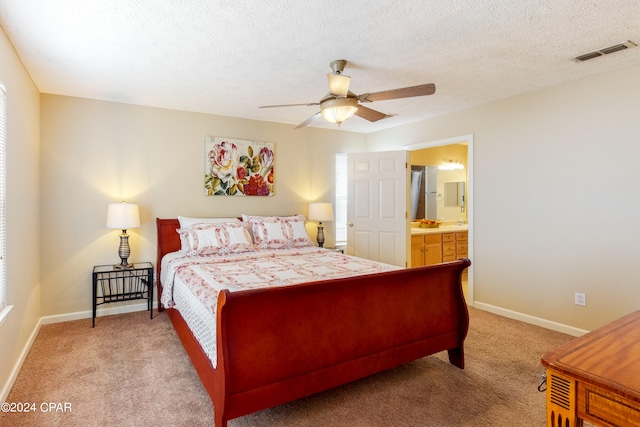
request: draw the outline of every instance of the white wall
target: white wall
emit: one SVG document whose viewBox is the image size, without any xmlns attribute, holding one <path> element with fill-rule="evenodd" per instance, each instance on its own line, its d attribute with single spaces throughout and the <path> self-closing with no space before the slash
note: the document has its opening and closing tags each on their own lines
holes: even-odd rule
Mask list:
<svg viewBox="0 0 640 427">
<path fill-rule="evenodd" d="M 193 216 L 238 216 L 242 214 L 307 214 L 309 201 L 333 200 L 335 152 L 365 151 L 366 138 L 363 134 L 308 128 L 294 130 L 293 126 L 52 95 L 41 95 L 42 133 L 41 155 L 42 255 L 41 260 L 42 316 L 50 316 L 91 310 L 91 270 L 94 265 L 116 263 L 120 231 L 105 228 L 107 204 L 123 200 L 140 203 L 142 228 L 130 230 L 131 261 L 155 261 L 156 241 L 155 217 L 174 218 L 178 215 Z M 271 142 L 275 143 L 275 195 L 271 197 L 229 197 L 204 195 L 204 146 L 206 135 Z M 326 223 L 327 243 L 332 245 L 334 224 Z"/>
<path fill-rule="evenodd" d="M 635 267 L 640 250 L 640 205 L 638 198 L 640 143 L 640 67 L 609 73 L 421 122 L 368 135 L 369 150 L 392 150 L 402 146 L 470 134 L 474 136 L 473 161 L 473 245 L 474 290 L 477 306 L 515 312 L 582 329 L 591 330 L 632 311 L 640 309 L 640 282 Z M 574 305 L 574 291 L 587 293 L 587 308 Z"/>
<path fill-rule="evenodd" d="M 7 303 L 14 306 L 6 319 L 0 326 L 0 401 L 9 392 L 7 379 L 13 378 L 16 374 L 21 355 L 35 330 L 40 318 L 40 278 L 39 209 L 39 141 L 40 135 L 39 122 L 40 118 L 39 93 L 6 36 L 0 27 L 0 81 L 7 89 L 7 272 Z"/>
</svg>

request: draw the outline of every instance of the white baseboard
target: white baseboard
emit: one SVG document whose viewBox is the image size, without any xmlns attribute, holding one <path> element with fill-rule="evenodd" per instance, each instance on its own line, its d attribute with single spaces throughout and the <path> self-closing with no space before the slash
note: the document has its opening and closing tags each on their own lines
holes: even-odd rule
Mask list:
<svg viewBox="0 0 640 427">
<path fill-rule="evenodd" d="M 40 327 L 42 323 L 42 318 L 36 324 L 25 345 L 4 386 L 0 395 L 0 402 L 6 402 L 9 393 L 12 387 L 31 347 L 39 331 Z"/>
<path fill-rule="evenodd" d="M 64 322 L 83 319 L 91 319 L 93 314 L 91 310 L 86 311 L 49 316 L 44 316 L 39 319 L 12 370 L 10 375 L 5 384 L 0 395 L 0 402 L 5 402 L 12 387 L 32 345 L 42 325 Z M 99 317 L 147 310 L 147 303 L 140 303 L 138 304 L 132 304 L 102 308 L 97 310 L 96 316 Z M 157 302 L 153 302 L 153 308 L 157 310 Z"/>
<path fill-rule="evenodd" d="M 128 313 L 147 310 L 147 304 L 146 303 L 131 304 L 107 307 L 97 309 L 96 316 L 97 317 Z M 92 318 L 92 313 L 91 309 L 86 311 L 49 316 L 45 316 L 41 318 L 42 324 L 50 324 Z M 157 310 L 157 302 L 154 301 L 153 308 Z"/>
<path fill-rule="evenodd" d="M 584 335 L 589 331 L 554 322 L 544 319 L 517 312 L 491 305 L 475 301 L 472 307 L 485 311 L 513 319 L 545 328 L 577 337 Z"/>
</svg>

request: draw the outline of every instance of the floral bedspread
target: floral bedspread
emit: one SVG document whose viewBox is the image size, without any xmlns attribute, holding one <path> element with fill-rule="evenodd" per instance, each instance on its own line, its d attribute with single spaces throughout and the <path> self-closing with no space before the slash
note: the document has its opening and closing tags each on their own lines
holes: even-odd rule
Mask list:
<svg viewBox="0 0 640 427">
<path fill-rule="evenodd" d="M 179 253 L 168 254 L 163 260 L 161 281 L 163 288 L 161 301 L 166 308 L 174 307 L 174 283 L 179 279 L 208 311 L 215 323 L 218 293 L 223 289 L 227 289 L 231 292 L 256 288 L 278 287 L 307 282 L 367 274 L 399 269 L 395 266 L 346 255 L 335 251 L 313 247 L 273 250 L 216 256 L 189 256 Z M 216 367 L 215 345 L 215 324 L 206 333 L 200 328 L 191 328 L 198 341 L 209 343 L 202 346 Z M 185 318 L 186 323 L 191 327 L 189 319 Z"/>
</svg>

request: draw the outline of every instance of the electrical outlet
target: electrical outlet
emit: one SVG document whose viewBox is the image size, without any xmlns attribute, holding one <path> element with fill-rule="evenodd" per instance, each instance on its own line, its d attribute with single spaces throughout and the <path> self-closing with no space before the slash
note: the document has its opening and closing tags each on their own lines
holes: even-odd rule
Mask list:
<svg viewBox="0 0 640 427">
<path fill-rule="evenodd" d="M 586 306 L 586 295 L 585 293 L 575 292 L 575 304 L 578 305 L 582 306 Z"/>
</svg>

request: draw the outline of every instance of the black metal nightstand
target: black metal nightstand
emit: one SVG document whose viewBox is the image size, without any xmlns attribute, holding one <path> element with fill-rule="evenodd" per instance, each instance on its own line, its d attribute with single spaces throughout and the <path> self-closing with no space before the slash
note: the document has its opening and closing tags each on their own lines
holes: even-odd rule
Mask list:
<svg viewBox="0 0 640 427">
<path fill-rule="evenodd" d="M 143 299 L 147 299 L 147 308 L 150 313 L 150 318 L 153 319 L 153 266 L 151 262 L 133 263 L 133 268 L 125 269 L 119 269 L 112 265 L 106 265 L 94 266 L 92 275 L 93 279 L 93 312 L 92 327 L 95 327 L 96 311 L 98 305 L 115 302 Z"/>
</svg>

